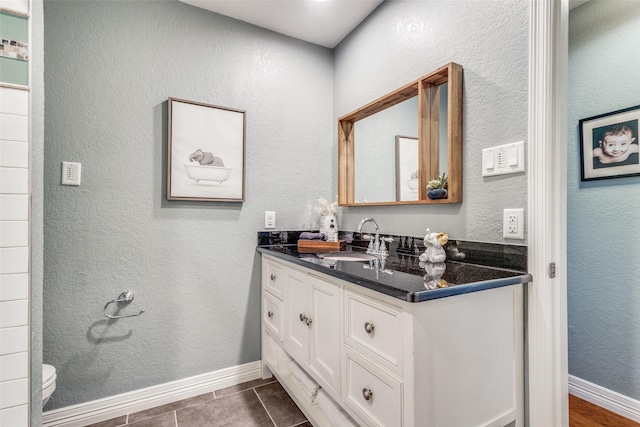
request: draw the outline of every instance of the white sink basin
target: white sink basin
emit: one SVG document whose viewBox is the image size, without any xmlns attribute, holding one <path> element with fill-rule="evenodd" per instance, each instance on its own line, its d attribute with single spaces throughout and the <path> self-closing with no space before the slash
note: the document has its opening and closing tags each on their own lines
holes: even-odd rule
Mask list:
<svg viewBox="0 0 640 427">
<path fill-rule="evenodd" d="M 358 253 L 346 252 L 334 251 L 336 252 L 321 253 L 317 256 L 325 260 L 342 261 L 367 261 L 372 260 L 377 258 L 376 256 L 364 253 Z"/>
</svg>

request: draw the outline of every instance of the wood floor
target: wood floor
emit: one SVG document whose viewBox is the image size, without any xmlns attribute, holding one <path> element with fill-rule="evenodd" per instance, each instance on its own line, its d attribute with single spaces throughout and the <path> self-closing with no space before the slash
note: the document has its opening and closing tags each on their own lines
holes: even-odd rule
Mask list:
<svg viewBox="0 0 640 427">
<path fill-rule="evenodd" d="M 569 427 L 638 427 L 640 424 L 609 411 L 591 403 L 583 400 L 572 395 L 569 395 Z"/>
</svg>

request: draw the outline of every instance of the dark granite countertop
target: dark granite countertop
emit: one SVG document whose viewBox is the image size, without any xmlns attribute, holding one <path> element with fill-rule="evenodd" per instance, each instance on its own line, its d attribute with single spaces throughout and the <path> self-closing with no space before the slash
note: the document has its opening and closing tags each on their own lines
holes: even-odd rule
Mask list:
<svg viewBox="0 0 640 427">
<path fill-rule="evenodd" d="M 418 302 L 529 282 L 532 280 L 532 276 L 524 271 L 498 268 L 453 261 L 448 261 L 438 267 L 446 269 L 441 277 L 447 282 L 447 287 L 437 287 L 426 273 L 424 266 L 415 255 L 392 253 L 383 261 L 331 261 L 325 260 L 312 253 L 299 253 L 295 244 L 276 244 L 257 246 L 257 251 L 337 278 L 409 302 Z M 347 252 L 365 252 L 363 248 L 347 245 Z"/>
</svg>

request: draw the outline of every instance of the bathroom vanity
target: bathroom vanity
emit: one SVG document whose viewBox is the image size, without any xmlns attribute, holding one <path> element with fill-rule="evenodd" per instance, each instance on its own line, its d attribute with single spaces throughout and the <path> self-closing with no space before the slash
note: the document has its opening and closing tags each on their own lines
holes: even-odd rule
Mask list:
<svg viewBox="0 0 640 427">
<path fill-rule="evenodd" d="M 392 254 L 384 261 L 329 261 L 314 254 L 298 253 L 296 245 L 258 246 L 262 259 L 262 354 L 263 376 L 275 375 L 314 426 L 337 425 L 336 417 L 319 406 L 314 393 L 310 394 L 292 374 L 292 360 L 298 365 L 353 425 L 399 427 L 419 426 L 424 427 L 523 426 L 523 349 L 523 284 L 531 281 L 531 276 L 523 272 L 447 261 L 445 276 L 448 287 L 425 289 L 424 270 L 418 264 L 417 257 Z M 349 246 L 348 251 L 361 251 Z"/>
</svg>

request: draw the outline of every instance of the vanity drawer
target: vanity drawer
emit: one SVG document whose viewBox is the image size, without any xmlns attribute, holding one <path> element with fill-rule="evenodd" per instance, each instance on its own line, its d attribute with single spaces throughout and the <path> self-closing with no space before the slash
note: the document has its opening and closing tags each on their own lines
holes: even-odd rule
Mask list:
<svg viewBox="0 0 640 427">
<path fill-rule="evenodd" d="M 366 421 L 367 425 L 374 426 L 399 427 L 403 425 L 402 406 L 402 383 L 389 374 L 373 366 L 351 352 L 346 352 L 345 393 L 344 399 L 347 405 Z"/>
<path fill-rule="evenodd" d="M 267 258 L 263 258 L 264 263 L 263 268 L 263 283 L 264 289 L 280 299 L 283 300 L 284 292 L 285 276 L 283 272 L 283 265 L 280 263 Z"/>
<path fill-rule="evenodd" d="M 269 293 L 264 292 L 262 313 L 263 319 L 263 323 L 267 331 L 281 342 L 283 341 L 283 325 L 282 306 L 282 302 Z"/>
<path fill-rule="evenodd" d="M 402 358 L 403 338 L 401 323 L 401 317 L 402 311 L 398 308 L 349 291 L 345 295 L 345 343 L 397 374 L 402 376 Z"/>
</svg>

